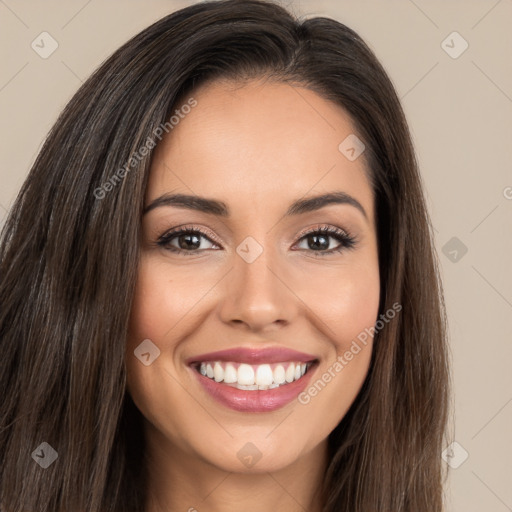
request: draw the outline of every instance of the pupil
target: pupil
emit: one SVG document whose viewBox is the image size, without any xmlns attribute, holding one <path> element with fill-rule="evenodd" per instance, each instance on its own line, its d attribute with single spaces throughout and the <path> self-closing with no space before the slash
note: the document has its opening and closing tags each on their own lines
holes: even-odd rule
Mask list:
<svg viewBox="0 0 512 512">
<path fill-rule="evenodd" d="M 181 235 L 179 238 L 179 244 L 180 248 L 185 249 L 190 249 L 189 241 L 192 239 L 195 241 L 191 242 L 190 242 L 193 246 L 192 248 L 199 248 L 200 244 L 200 241 L 198 236 L 193 234 L 184 234 L 186 235 Z"/>
<path fill-rule="evenodd" d="M 328 249 L 329 245 L 328 237 L 324 235 L 311 235 L 309 236 L 310 248 L 315 249 Z M 319 240 L 321 240 L 324 242 L 319 242 Z"/>
</svg>

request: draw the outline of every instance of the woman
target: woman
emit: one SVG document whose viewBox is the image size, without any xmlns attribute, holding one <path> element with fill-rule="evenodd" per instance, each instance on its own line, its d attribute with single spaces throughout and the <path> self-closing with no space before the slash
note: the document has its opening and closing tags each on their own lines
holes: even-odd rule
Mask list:
<svg viewBox="0 0 512 512">
<path fill-rule="evenodd" d="M 352 29 L 327 18 L 299 21 L 278 5 L 258 0 L 201 2 L 163 18 L 118 49 L 77 92 L 53 127 L 10 213 L 1 241 L 0 342 L 3 355 L 0 448 L 0 503 L 3 511 L 145 511 L 179 510 L 442 511 L 441 455 L 447 421 L 448 371 L 444 310 L 430 225 L 409 131 L 393 86 L 371 51 Z"/>
</svg>

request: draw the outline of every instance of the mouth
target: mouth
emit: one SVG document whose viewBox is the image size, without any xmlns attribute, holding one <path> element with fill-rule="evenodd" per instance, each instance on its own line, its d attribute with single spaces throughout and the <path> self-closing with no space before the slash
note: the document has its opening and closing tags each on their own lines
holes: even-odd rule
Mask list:
<svg viewBox="0 0 512 512">
<path fill-rule="evenodd" d="M 254 365 L 243 363 L 216 361 L 206 361 L 194 365 L 194 369 L 202 375 L 218 383 L 222 383 L 237 389 L 251 391 L 273 389 L 287 385 L 300 379 L 305 375 L 314 362 L 303 363 L 297 362 L 285 362 L 279 363 Z"/>
<path fill-rule="evenodd" d="M 286 405 L 305 389 L 311 377 L 312 371 L 318 364 L 318 359 L 312 355 L 286 349 L 245 349 L 241 348 L 206 354 L 189 359 L 187 363 L 204 390 L 219 403 L 240 412 L 266 412 L 275 410 Z"/>
</svg>

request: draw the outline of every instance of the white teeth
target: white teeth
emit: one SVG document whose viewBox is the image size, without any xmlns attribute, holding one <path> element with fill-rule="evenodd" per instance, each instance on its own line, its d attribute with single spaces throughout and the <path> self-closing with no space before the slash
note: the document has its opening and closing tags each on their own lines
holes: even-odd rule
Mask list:
<svg viewBox="0 0 512 512">
<path fill-rule="evenodd" d="M 243 385 L 255 385 L 254 377 L 255 377 L 253 368 L 247 364 L 241 364 L 238 369 L 238 384 Z"/>
<path fill-rule="evenodd" d="M 281 365 L 277 365 L 279 366 L 276 366 L 273 372 L 273 379 L 274 383 L 278 384 L 283 384 L 286 380 L 284 367 Z"/>
<path fill-rule="evenodd" d="M 268 364 L 264 364 L 258 366 L 256 374 L 256 380 L 255 378 L 256 383 L 260 386 L 270 386 L 273 382 L 273 372 Z"/>
<path fill-rule="evenodd" d="M 293 382 L 293 381 L 295 377 L 295 366 L 292 362 L 287 369 L 285 373 L 285 378 L 286 382 L 290 383 Z"/>
<path fill-rule="evenodd" d="M 301 378 L 307 371 L 309 367 L 308 363 L 278 363 L 254 365 L 242 363 L 215 361 L 209 362 L 201 362 L 196 368 L 200 374 L 214 380 L 218 383 L 222 382 L 233 387 L 244 390 L 264 390 L 273 389 L 292 382 Z"/>
<path fill-rule="evenodd" d="M 219 362 L 215 362 L 213 370 L 214 374 L 214 379 L 217 383 L 218 382 L 222 381 L 224 378 L 224 370 Z"/>
<path fill-rule="evenodd" d="M 237 374 L 237 370 L 235 368 L 232 364 L 228 363 L 226 366 L 224 373 L 224 382 L 227 383 L 236 383 L 238 378 Z"/>
</svg>

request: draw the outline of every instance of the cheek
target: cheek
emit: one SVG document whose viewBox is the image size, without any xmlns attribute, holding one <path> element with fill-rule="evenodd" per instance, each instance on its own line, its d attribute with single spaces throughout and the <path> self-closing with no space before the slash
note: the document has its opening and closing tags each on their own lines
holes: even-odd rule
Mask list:
<svg viewBox="0 0 512 512">
<path fill-rule="evenodd" d="M 337 288 L 337 293 L 333 293 L 330 297 L 332 307 L 328 310 L 326 321 L 336 334 L 335 338 L 338 351 L 346 350 L 348 345 L 368 328 L 373 326 L 377 318 L 380 292 L 379 276 L 367 268 L 361 272 L 354 272 L 344 278 Z"/>
<path fill-rule="evenodd" d="M 313 425 L 317 438 L 325 438 L 336 426 L 345 415 L 356 398 L 367 375 L 371 359 L 373 344 L 373 335 L 371 330 L 377 321 L 380 291 L 380 284 L 377 264 L 359 268 L 352 266 L 345 271 L 336 273 L 329 281 L 330 293 L 317 294 L 310 298 L 316 306 L 316 311 L 323 326 L 322 330 L 328 341 L 330 349 L 305 391 L 298 396 L 298 400 Z"/>
<path fill-rule="evenodd" d="M 309 317 L 309 322 L 315 325 L 318 331 L 322 332 L 329 345 L 339 353 L 346 350 L 353 340 L 367 329 L 373 326 L 377 320 L 380 297 L 380 281 L 377 254 L 373 252 L 369 252 L 363 255 L 354 255 L 351 259 L 340 265 L 333 266 L 321 265 L 309 269 L 307 282 L 296 282 L 294 286 L 298 291 L 297 293 L 308 307 L 304 311 L 310 310 Z M 334 356 L 331 351 L 330 357 Z"/>
<path fill-rule="evenodd" d="M 179 277 L 176 276 L 176 270 L 154 258 L 143 256 L 141 260 L 131 313 L 129 344 L 135 346 L 146 338 L 158 340 L 164 349 L 171 349 L 170 345 L 175 338 L 174 333 L 181 328 L 181 324 L 185 317 L 187 321 L 193 316 L 198 304 L 211 287 L 211 283 L 191 267 L 179 269 Z"/>
<path fill-rule="evenodd" d="M 134 400 L 141 410 L 145 411 L 148 397 L 153 402 L 159 397 L 154 392 L 155 386 L 159 384 L 159 379 L 164 380 L 161 354 L 173 355 L 172 344 L 173 336 L 171 335 L 176 325 L 189 309 L 186 299 L 180 292 L 168 271 L 152 259 L 142 255 L 132 305 L 126 350 L 127 386 Z M 149 366 L 144 366 L 133 353 L 143 341 L 148 339 L 158 347 L 160 354 Z"/>
<path fill-rule="evenodd" d="M 193 265 L 182 265 L 178 272 L 175 267 L 150 254 L 141 254 L 138 276 L 133 299 L 125 357 L 127 373 L 127 387 L 140 410 L 148 417 L 161 406 L 165 409 L 165 404 L 177 402 L 183 399 L 176 391 L 176 387 L 167 385 L 175 378 L 181 378 L 175 372 L 180 371 L 179 346 L 183 338 L 201 322 L 202 305 L 206 296 L 214 284 L 216 279 L 213 273 L 197 272 L 197 267 Z M 148 366 L 143 365 L 133 353 L 143 341 L 150 339 L 158 348 L 161 354 Z M 174 376 L 168 375 L 169 370 Z"/>
<path fill-rule="evenodd" d="M 176 273 L 171 271 L 168 265 L 149 255 L 142 255 L 133 299 L 125 357 L 127 373 L 127 389 L 136 405 L 146 419 L 159 430 L 173 436 L 180 436 L 176 426 L 184 419 L 179 420 L 180 412 L 175 413 L 174 421 L 169 422 L 162 418 L 162 411 L 168 410 L 170 404 L 174 404 L 177 411 L 185 410 L 186 396 L 183 395 L 181 386 L 175 386 L 177 376 L 172 363 L 176 352 L 176 348 L 183 325 L 187 323 L 195 305 L 206 291 L 206 284 L 186 270 L 180 273 L 180 277 L 176 279 Z M 160 354 L 150 365 L 145 366 L 133 353 L 141 343 L 149 338 L 160 350 Z"/>
<path fill-rule="evenodd" d="M 375 323 L 378 311 L 380 284 L 376 252 L 367 251 L 347 258 L 346 264 L 309 264 L 307 272 L 303 269 L 282 269 L 286 280 L 294 292 L 288 300 L 297 300 L 297 311 L 302 311 L 297 322 L 308 322 L 323 334 L 331 349 L 323 354 L 332 358 L 334 348 L 337 353 L 345 352 L 355 338 Z M 214 272 L 198 272 L 195 265 L 181 267 L 178 278 L 174 269 L 150 256 L 142 256 L 138 279 L 134 295 L 127 348 L 129 356 L 144 339 L 157 340 L 160 350 L 170 354 L 174 353 L 176 340 L 196 322 L 195 317 L 201 315 L 206 296 L 219 276 Z M 133 357 L 127 360 L 133 366 Z"/>
</svg>

